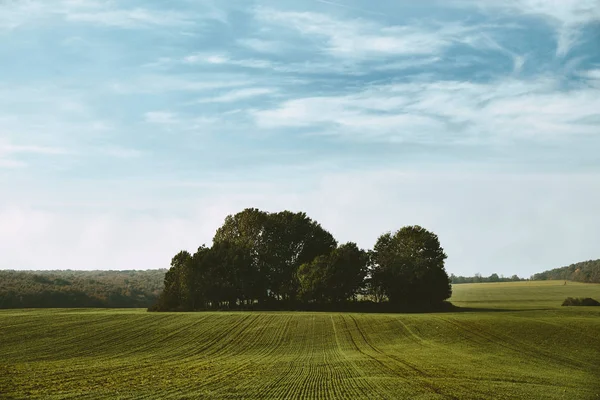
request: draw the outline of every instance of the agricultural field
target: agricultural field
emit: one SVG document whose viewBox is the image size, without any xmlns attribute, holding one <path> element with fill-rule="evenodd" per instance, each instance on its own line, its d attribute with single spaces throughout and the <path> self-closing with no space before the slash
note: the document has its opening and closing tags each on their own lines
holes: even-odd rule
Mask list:
<svg viewBox="0 0 600 400">
<path fill-rule="evenodd" d="M 600 298 L 600 285 L 549 281 L 455 285 L 452 302 L 468 311 L 425 314 L 387 314 L 262 312 L 149 313 L 144 310 L 104 309 L 0 310 L 0 398 L 89 399 L 95 398 L 218 399 L 254 398 L 325 399 L 518 399 L 600 399 L 600 307 L 559 307 L 566 296 Z"/>
</svg>

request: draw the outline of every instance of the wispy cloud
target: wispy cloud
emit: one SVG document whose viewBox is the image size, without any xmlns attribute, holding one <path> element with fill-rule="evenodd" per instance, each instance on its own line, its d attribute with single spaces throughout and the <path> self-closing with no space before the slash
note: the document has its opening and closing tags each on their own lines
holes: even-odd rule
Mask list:
<svg viewBox="0 0 600 400">
<path fill-rule="evenodd" d="M 279 107 L 253 112 L 258 125 L 265 128 L 288 127 L 311 127 L 324 133 L 344 135 L 361 139 L 378 138 L 386 140 L 436 143 L 474 141 L 488 142 L 511 141 L 525 138 L 536 140 L 562 140 L 569 136 L 593 134 L 599 130 L 598 122 L 585 122 L 596 115 L 600 106 L 600 97 L 597 90 L 584 86 L 566 91 L 561 90 L 559 81 L 550 78 L 531 81 L 507 79 L 489 83 L 476 83 L 452 81 L 401 84 L 381 86 L 351 95 L 301 98 L 285 101 Z"/>
<path fill-rule="evenodd" d="M 110 146 L 99 149 L 99 154 L 104 155 L 111 157 L 123 159 L 134 159 L 142 157 L 144 154 L 144 152 L 140 150 L 131 148 L 127 148 L 118 146 Z"/>
<path fill-rule="evenodd" d="M 589 219 L 598 203 L 600 166 L 595 150 L 600 147 L 600 54 L 595 47 L 599 0 L 426 0 L 420 1 L 326 0 L 199 0 L 153 1 L 135 0 L 0 0 L 0 37 L 3 61 L 0 65 L 0 251 L 5 267 L 80 267 L 83 253 L 94 267 L 168 266 L 169 257 L 182 247 L 191 249 L 211 237 L 225 215 L 246 207 L 305 210 L 343 240 L 357 240 L 369 247 L 380 232 L 410 223 L 421 223 L 441 234 L 457 272 L 475 273 L 482 257 L 492 260 L 488 274 L 510 265 L 542 270 L 559 258 L 566 263 L 589 256 L 598 246 Z M 553 239 L 555 253 L 531 263 L 549 244 L 543 234 L 575 229 L 565 247 L 564 234 Z M 515 171 L 509 181 L 493 172 L 474 179 L 467 171 Z M 473 255 L 463 244 L 476 243 L 481 254 Z M 523 178 L 534 170 L 548 175 Z M 494 226 L 495 237 L 489 240 L 489 226 Z M 574 179 L 582 171 L 590 176 Z"/>
<path fill-rule="evenodd" d="M 210 116 L 184 115 L 168 111 L 161 110 L 146 112 L 143 117 L 145 122 L 165 130 L 181 133 L 189 131 L 194 131 L 211 126 L 218 122 L 219 118 L 215 116 Z"/>
<path fill-rule="evenodd" d="M 588 24 L 600 22 L 600 3 L 596 0 L 514 0 L 492 1 L 458 0 L 447 4 L 452 4 L 479 8 L 485 11 L 494 12 L 500 11 L 508 15 L 516 13 L 544 18 L 549 23 L 555 28 L 557 37 L 556 55 L 564 56 L 580 41 L 582 29 Z"/>
<path fill-rule="evenodd" d="M 255 59 L 233 59 L 226 55 L 220 54 L 214 54 L 196 53 L 184 57 L 182 61 L 187 64 L 201 64 L 224 65 L 229 65 L 250 68 L 262 69 L 267 68 L 273 68 L 273 63 L 267 60 Z"/>
<path fill-rule="evenodd" d="M 2 155 L 0 155 L 0 168 L 7 169 L 23 168 L 27 166 L 27 163 L 17 160 L 5 158 L 4 159 Z"/>
<path fill-rule="evenodd" d="M 32 154 L 53 155 L 58 155 L 69 154 L 70 152 L 63 148 L 52 147 L 44 146 L 28 145 L 24 145 L 0 144 L 0 154 L 15 153 L 28 153 Z"/>
<path fill-rule="evenodd" d="M 200 103 L 206 103 L 210 102 L 221 103 L 226 103 L 239 101 L 261 96 L 273 94 L 277 92 L 277 90 L 272 88 L 267 88 L 255 87 L 253 88 L 249 88 L 231 91 L 225 93 L 217 96 L 200 99 L 195 102 Z"/>
<path fill-rule="evenodd" d="M 419 23 L 407 25 L 386 26 L 372 21 L 360 19 L 339 19 L 323 14 L 311 12 L 297 12 L 283 11 L 266 8 L 256 8 L 255 17 L 262 22 L 276 25 L 280 28 L 292 29 L 306 36 L 315 36 L 325 39 L 324 50 L 333 56 L 345 58 L 361 58 L 378 55 L 420 55 L 437 54 L 455 43 L 463 42 L 477 34 L 481 27 L 464 25 L 459 23 L 433 24 Z"/>
<path fill-rule="evenodd" d="M 183 26 L 192 25 L 193 21 L 190 16 L 179 12 L 160 10 L 152 10 L 140 8 L 134 9 L 102 10 L 87 11 L 71 10 L 64 13 L 64 17 L 68 21 L 97 24 L 101 25 L 124 28 L 133 28 L 159 26 Z"/>
<path fill-rule="evenodd" d="M 10 169 L 27 167 L 28 163 L 20 157 L 27 156 L 29 157 L 34 156 L 54 156 L 72 154 L 72 152 L 64 148 L 38 145 L 25 145 L 15 144 L 5 141 L 0 141 L 0 168 L 6 168 Z"/>
<path fill-rule="evenodd" d="M 245 47 L 261 53 L 278 53 L 284 48 L 284 44 L 281 42 L 256 38 L 243 38 L 245 39 L 240 39 L 236 42 Z"/>
<path fill-rule="evenodd" d="M 600 80 L 600 69 L 595 69 L 587 71 L 581 73 L 581 75 L 589 79 L 596 80 Z"/>
<path fill-rule="evenodd" d="M 373 70 L 380 71 L 397 70 L 401 70 L 419 67 L 427 66 L 441 61 L 443 59 L 440 57 L 419 57 L 417 58 L 412 58 L 389 62 L 373 67 Z"/>
<path fill-rule="evenodd" d="M 134 93 L 155 93 L 178 92 L 194 92 L 251 85 L 255 81 L 243 76 L 237 76 L 233 74 L 206 74 L 186 77 L 177 75 L 159 74 L 136 77 L 134 80 L 113 82 L 109 86 L 114 92 L 123 94 Z"/>
<path fill-rule="evenodd" d="M 174 113 L 165 111 L 151 111 L 144 114 L 144 119 L 146 122 L 154 124 L 167 125 L 175 123 L 178 119 Z"/>
<path fill-rule="evenodd" d="M 216 53 L 198 52 L 177 59 L 169 58 L 160 58 L 153 62 L 145 64 L 144 67 L 162 69 L 167 69 L 170 67 L 182 65 L 192 66 L 217 67 L 221 66 L 225 67 L 236 68 L 241 71 L 248 70 L 269 70 L 283 74 L 343 74 L 360 75 L 366 73 L 365 69 L 352 62 L 340 62 L 339 60 L 323 61 L 280 62 L 259 58 L 236 58 L 230 55 L 222 53 Z"/>
<path fill-rule="evenodd" d="M 184 27 L 195 25 L 198 20 L 209 19 L 223 20 L 223 15 L 207 10 L 196 15 L 164 8 L 125 8 L 119 2 L 92 0 L 81 1 L 77 0 L 60 0 L 54 1 L 27 0 L 23 1 L 10 1 L 2 6 L 2 13 L 0 13 L 0 28 L 11 30 L 38 21 L 45 20 L 60 19 L 67 22 L 80 23 L 126 29 L 150 27 Z"/>
</svg>

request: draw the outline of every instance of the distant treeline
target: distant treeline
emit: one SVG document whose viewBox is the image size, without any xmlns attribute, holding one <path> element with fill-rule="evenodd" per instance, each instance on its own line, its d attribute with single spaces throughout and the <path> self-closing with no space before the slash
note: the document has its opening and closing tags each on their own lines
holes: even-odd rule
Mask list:
<svg viewBox="0 0 600 400">
<path fill-rule="evenodd" d="M 509 277 L 500 276 L 496 273 L 492 273 L 489 277 L 485 277 L 480 274 L 476 274 L 472 277 L 458 276 L 451 274 L 450 278 L 452 284 L 473 283 L 501 282 L 509 282 L 522 281 L 527 280 L 516 275 Z"/>
<path fill-rule="evenodd" d="M 35 308 L 90 307 L 119 307 L 145 308 L 155 303 L 163 289 L 163 285 L 166 269 L 141 271 L 83 271 L 65 270 L 43 271 L 24 271 L 0 270 L 0 308 Z"/>
<path fill-rule="evenodd" d="M 533 275 L 532 280 L 568 280 L 587 283 L 600 283 L 600 260 L 591 260 L 573 264 L 563 267 L 554 269 L 539 273 Z"/>
<path fill-rule="evenodd" d="M 170 268 L 165 277 L 165 288 L 158 302 L 151 310 L 158 311 L 177 310 L 182 311 L 221 309 L 338 310 L 410 310 L 437 309 L 444 306 L 451 293 L 450 281 L 444 266 L 446 256 L 435 234 L 419 226 L 407 226 L 395 232 L 385 233 L 379 237 L 373 249 L 366 251 L 351 242 L 340 245 L 331 234 L 304 213 L 286 211 L 270 213 L 253 208 L 228 216 L 216 233 L 211 247 L 202 246 L 193 254 L 183 250 L 173 257 Z"/>
</svg>

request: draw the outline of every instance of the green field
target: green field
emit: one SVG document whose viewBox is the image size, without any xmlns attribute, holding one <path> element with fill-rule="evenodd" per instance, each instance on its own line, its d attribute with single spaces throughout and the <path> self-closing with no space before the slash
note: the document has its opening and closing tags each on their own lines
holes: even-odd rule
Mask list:
<svg viewBox="0 0 600 400">
<path fill-rule="evenodd" d="M 552 281 L 455 285 L 452 301 L 462 307 L 471 307 L 472 311 L 434 314 L 385 314 L 269 312 L 149 313 L 144 310 L 78 310 L 72 309 L 0 311 L 0 398 L 147 398 L 168 399 L 191 398 L 394 399 L 402 398 L 443 399 L 519 398 L 524 399 L 600 399 L 600 307 L 561 308 L 560 304 L 566 296 L 600 298 L 600 285 L 570 283 Z"/>
</svg>

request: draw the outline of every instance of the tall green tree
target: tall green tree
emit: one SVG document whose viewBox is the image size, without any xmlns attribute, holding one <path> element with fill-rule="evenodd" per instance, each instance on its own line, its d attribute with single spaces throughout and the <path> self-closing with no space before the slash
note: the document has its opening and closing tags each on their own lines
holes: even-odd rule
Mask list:
<svg viewBox="0 0 600 400">
<path fill-rule="evenodd" d="M 164 310 L 189 309 L 192 296 L 193 281 L 191 275 L 191 267 L 192 255 L 186 251 L 181 251 L 173 257 L 171 261 L 171 268 L 166 272 L 164 282 L 164 288 L 159 298 L 158 303 L 159 308 Z"/>
<path fill-rule="evenodd" d="M 198 297 L 204 302 L 204 308 L 236 307 L 239 303 L 249 299 L 252 295 L 251 287 L 256 275 L 250 254 L 247 248 L 231 242 L 223 241 L 214 244 L 211 248 L 204 251 L 196 257 L 195 263 L 198 279 L 196 284 Z"/>
<path fill-rule="evenodd" d="M 367 253 L 359 248 L 355 243 L 350 242 L 340 246 L 332 251 L 329 255 L 318 256 L 311 262 L 301 265 L 298 271 L 301 298 L 306 301 L 340 303 L 356 296 L 360 289 L 364 286 L 369 260 Z"/>
<path fill-rule="evenodd" d="M 295 213 L 288 211 L 269 213 L 250 208 L 226 218 L 223 226 L 219 228 L 213 240 L 214 244 L 226 241 L 232 242 L 247 249 L 251 256 L 256 276 L 252 287 L 258 300 L 264 300 L 268 297 L 279 300 L 291 300 L 296 298 L 298 288 L 297 273 L 299 266 L 304 263 L 312 261 L 316 256 L 328 254 L 336 247 L 337 243 L 331 234 L 302 212 Z"/>
<path fill-rule="evenodd" d="M 270 250 L 267 245 L 267 234 L 266 230 L 269 214 L 255 208 L 248 208 L 233 215 L 227 216 L 223 224 L 217 231 L 213 239 L 213 246 L 226 242 L 234 244 L 240 248 L 246 249 L 251 259 L 252 265 L 248 270 L 252 270 L 251 281 L 246 281 L 246 287 L 245 292 L 248 298 L 264 301 L 268 297 L 269 291 L 269 284 L 268 280 L 271 267 L 268 263 L 268 257 Z"/>
<path fill-rule="evenodd" d="M 289 211 L 284 211 L 277 213 L 270 214 L 267 220 L 266 231 L 266 254 L 266 263 L 269 269 L 268 274 L 269 288 L 270 292 L 275 298 L 283 300 L 292 300 L 297 297 L 298 287 L 297 273 L 300 265 L 310 262 L 319 256 L 329 254 L 338 244 L 331 234 L 321 227 L 321 225 L 311 219 L 303 212 L 294 213 Z"/>
<path fill-rule="evenodd" d="M 374 264 L 372 274 L 373 287 L 386 295 L 390 302 L 398 306 L 437 305 L 451 296 L 451 287 L 449 278 L 445 270 L 444 262 L 447 257 L 439 241 L 437 235 L 419 226 L 407 226 L 394 233 L 387 233 L 379 237 L 374 247 L 372 254 Z"/>
</svg>

